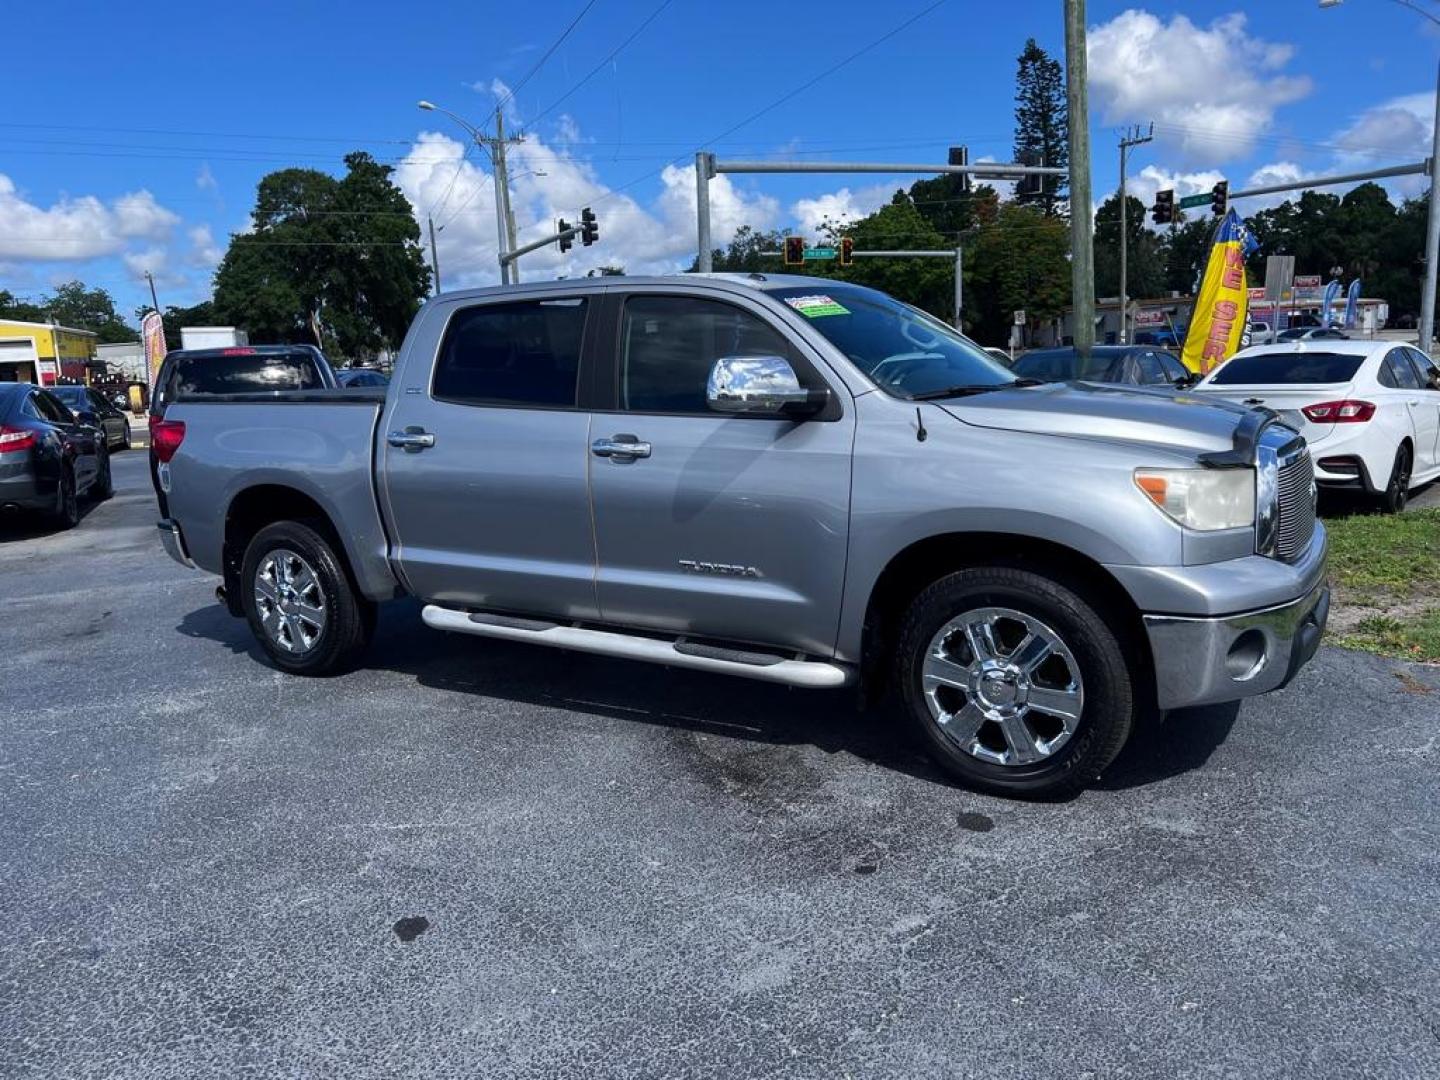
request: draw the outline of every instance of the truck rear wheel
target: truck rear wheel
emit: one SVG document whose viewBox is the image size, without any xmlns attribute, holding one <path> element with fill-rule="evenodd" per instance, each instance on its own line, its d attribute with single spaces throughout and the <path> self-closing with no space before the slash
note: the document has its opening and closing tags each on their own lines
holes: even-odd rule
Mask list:
<svg viewBox="0 0 1440 1080">
<path fill-rule="evenodd" d="M 903 620 L 898 640 L 896 682 L 904 709 L 935 759 L 965 786 L 1002 795 L 1038 798 L 1072 795 L 1098 776 L 1123 748 L 1135 718 L 1136 696 L 1129 667 L 1116 634 L 1092 602 L 1060 582 L 1028 570 L 998 566 L 966 569 L 939 579 L 914 598 Z"/>
<path fill-rule="evenodd" d="M 246 550 L 240 577 L 242 604 L 251 629 L 273 663 L 284 671 L 301 675 L 324 675 L 340 673 L 352 667 L 369 641 L 374 622 L 373 605 L 356 593 L 331 543 L 316 530 L 301 522 L 285 521 L 266 526 L 253 537 Z"/>
</svg>

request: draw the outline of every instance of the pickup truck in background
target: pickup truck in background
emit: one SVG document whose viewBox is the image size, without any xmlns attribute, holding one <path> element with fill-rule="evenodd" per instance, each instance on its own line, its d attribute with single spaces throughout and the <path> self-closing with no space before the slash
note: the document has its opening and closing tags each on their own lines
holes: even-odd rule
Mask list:
<svg viewBox="0 0 1440 1080">
<path fill-rule="evenodd" d="M 219 597 L 248 624 L 276 667 L 299 675 L 334 673 L 361 660 L 382 601 L 408 593 L 423 600 L 423 621 L 437 629 L 737 675 L 800 687 L 883 686 L 941 764 L 964 784 L 1029 797 L 1077 790 L 1107 767 L 1141 715 L 1282 688 L 1317 649 L 1328 611 L 1325 528 L 1316 520 L 1312 466 L 1305 442 L 1272 413 L 1168 391 L 1020 379 L 950 327 L 876 291 L 825 279 L 753 274 L 565 281 L 444 294 L 425 304 L 408 333 L 388 389 L 212 394 L 177 387 L 163 395 L 155 426 L 164 546 L 177 561 L 223 576 Z"/>
</svg>

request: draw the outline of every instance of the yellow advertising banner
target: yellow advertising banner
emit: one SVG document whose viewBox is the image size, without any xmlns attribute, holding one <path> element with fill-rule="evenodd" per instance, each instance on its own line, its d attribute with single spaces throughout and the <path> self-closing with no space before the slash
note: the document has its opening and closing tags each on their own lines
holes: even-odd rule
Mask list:
<svg viewBox="0 0 1440 1080">
<path fill-rule="evenodd" d="M 142 341 L 144 348 L 148 373 L 148 382 L 153 393 L 160 366 L 166 353 L 163 320 L 159 312 L 151 311 L 143 319 L 141 325 Z"/>
<path fill-rule="evenodd" d="M 1182 352 L 1182 362 L 1192 371 L 1203 374 L 1207 373 L 1238 352 L 1247 321 L 1248 307 L 1245 256 L 1256 245 L 1235 210 L 1229 210 L 1217 228 L 1211 252 L 1196 297 Z"/>
</svg>

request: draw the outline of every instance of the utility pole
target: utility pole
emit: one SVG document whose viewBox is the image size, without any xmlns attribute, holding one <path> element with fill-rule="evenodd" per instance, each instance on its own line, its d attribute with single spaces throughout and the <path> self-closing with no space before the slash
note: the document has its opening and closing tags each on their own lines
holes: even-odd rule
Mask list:
<svg viewBox="0 0 1440 1080">
<path fill-rule="evenodd" d="M 150 270 L 145 270 L 145 276 L 148 282 L 152 298 L 152 309 L 158 312 L 159 308 L 153 276 Z"/>
<path fill-rule="evenodd" d="M 1120 199 L 1119 212 L 1120 234 L 1120 260 L 1119 283 L 1120 305 L 1120 344 L 1129 344 L 1127 261 L 1128 238 L 1127 219 L 1127 200 L 1126 167 L 1129 148 L 1153 141 L 1153 123 L 1151 123 L 1145 135 L 1141 136 L 1138 125 L 1131 128 L 1128 133 L 1122 135 L 1119 145 L 1120 155 Z"/>
<path fill-rule="evenodd" d="M 1421 299 L 1421 313 L 1419 331 L 1419 348 L 1428 355 L 1431 351 L 1434 329 L 1438 263 L 1440 263 L 1440 105 L 1437 112 L 1432 140 L 1432 152 L 1429 162 L 1430 185 L 1426 243 L 1426 258 L 1424 282 Z M 1440 87 L 1440 76 L 1436 84 Z"/>
<path fill-rule="evenodd" d="M 427 217 L 432 264 L 434 279 L 434 295 L 438 296 L 441 290 L 441 282 L 436 240 L 436 230 L 433 217 Z"/>
<path fill-rule="evenodd" d="M 1064 0 L 1069 159 L 1069 184 L 1072 254 L 1072 282 L 1074 321 L 1073 342 L 1080 356 L 1087 359 L 1094 344 L 1094 276 L 1092 234 L 1092 209 L 1086 49 L 1085 0 Z"/>
<path fill-rule="evenodd" d="M 963 309 L 963 240 L 957 239 L 957 244 L 954 254 L 955 258 L 954 305 L 954 328 L 963 333 L 962 317 Z"/>
<path fill-rule="evenodd" d="M 492 144 L 494 149 L 493 160 L 495 168 L 497 191 L 497 209 L 505 242 L 503 246 L 505 251 L 515 252 L 517 244 L 515 223 L 510 204 L 509 182 L 506 151 L 507 141 L 504 133 L 503 108 L 496 108 L 496 136 Z M 513 260 L 508 263 L 509 284 L 519 283 L 519 264 Z M 503 284 L 507 271 L 506 264 L 502 263 L 501 271 Z M 518 143 L 520 139 L 508 140 Z"/>
</svg>

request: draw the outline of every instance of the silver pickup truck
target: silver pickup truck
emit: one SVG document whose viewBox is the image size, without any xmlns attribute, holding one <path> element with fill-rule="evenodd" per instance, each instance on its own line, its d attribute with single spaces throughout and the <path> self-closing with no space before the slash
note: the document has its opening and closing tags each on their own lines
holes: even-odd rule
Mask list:
<svg viewBox="0 0 1440 1080">
<path fill-rule="evenodd" d="M 883 687 L 944 767 L 966 784 L 999 793 L 1038 795 L 1077 790 L 1114 759 L 1137 719 L 1158 710 L 1238 699 L 1283 687 L 1316 651 L 1328 611 L 1325 529 L 1316 521 L 1311 459 L 1302 439 L 1270 413 L 1169 392 L 1019 379 L 951 327 L 881 293 L 831 280 L 756 274 L 567 281 L 446 294 L 426 303 L 409 331 L 388 389 L 176 396 L 153 421 L 164 545 L 176 560 L 224 576 L 219 594 L 283 671 L 319 675 L 357 663 L 373 630 L 377 602 L 410 593 L 433 628 L 810 687 Z"/>
</svg>

